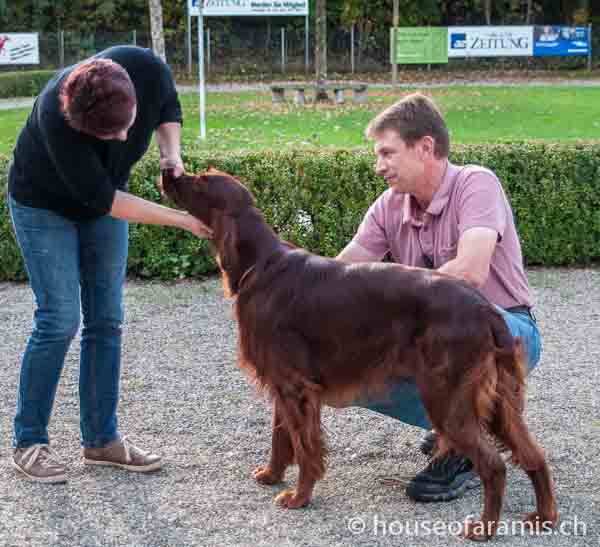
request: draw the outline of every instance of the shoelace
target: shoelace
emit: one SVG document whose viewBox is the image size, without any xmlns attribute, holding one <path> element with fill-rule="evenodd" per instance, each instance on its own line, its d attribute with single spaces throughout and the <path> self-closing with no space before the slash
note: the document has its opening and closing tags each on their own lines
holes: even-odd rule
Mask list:
<svg viewBox="0 0 600 547">
<path fill-rule="evenodd" d="M 440 459 L 432 459 L 426 469 L 427 472 L 440 473 L 447 475 L 449 471 L 451 472 L 455 472 L 465 467 L 466 460 L 463 456 L 448 455 Z"/>
<path fill-rule="evenodd" d="M 28 471 L 37 460 L 39 464 L 42 468 L 58 467 L 62 467 L 62 465 L 58 458 L 47 444 L 34 444 L 25 450 L 22 457 L 22 461 L 24 462 L 23 467 Z"/>
<path fill-rule="evenodd" d="M 132 441 L 129 440 L 127 436 L 123 436 L 121 439 L 125 454 L 126 462 L 128 463 L 132 461 L 131 453 L 132 449 L 133 449 L 143 457 L 144 457 L 149 453 L 135 446 Z"/>
</svg>

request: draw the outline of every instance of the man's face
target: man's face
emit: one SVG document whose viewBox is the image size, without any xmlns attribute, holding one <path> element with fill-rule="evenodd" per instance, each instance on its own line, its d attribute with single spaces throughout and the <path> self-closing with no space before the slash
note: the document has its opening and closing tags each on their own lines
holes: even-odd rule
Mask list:
<svg viewBox="0 0 600 547">
<path fill-rule="evenodd" d="M 424 143 L 425 138 L 431 140 L 428 136 L 419 141 L 409 148 L 395 130 L 386 130 L 375 136 L 376 173 L 384 177 L 389 186 L 397 192 L 413 194 L 424 179 L 427 155 L 426 151 L 428 143 Z"/>
<path fill-rule="evenodd" d="M 135 121 L 137 114 L 137 105 L 133 106 L 129 124 L 124 128 L 112 134 L 97 135 L 95 136 L 101 140 L 111 140 L 126 141 L 127 139 L 128 133 Z"/>
</svg>

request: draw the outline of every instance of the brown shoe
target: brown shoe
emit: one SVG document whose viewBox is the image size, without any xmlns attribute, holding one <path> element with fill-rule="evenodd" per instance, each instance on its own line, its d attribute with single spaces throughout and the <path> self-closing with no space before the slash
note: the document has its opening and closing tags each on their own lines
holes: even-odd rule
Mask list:
<svg viewBox="0 0 600 547">
<path fill-rule="evenodd" d="M 84 464 L 88 465 L 105 466 L 113 466 L 136 472 L 147 472 L 157 470 L 162 466 L 161 457 L 147 452 L 134 445 L 126 436 L 103 448 L 83 448 Z"/>
<path fill-rule="evenodd" d="M 58 459 L 56 455 L 52 452 L 47 444 L 35 444 L 26 448 L 18 448 L 14 450 L 12 461 L 13 467 L 30 480 L 43 483 L 61 483 L 67 481 L 66 468 Z"/>
</svg>

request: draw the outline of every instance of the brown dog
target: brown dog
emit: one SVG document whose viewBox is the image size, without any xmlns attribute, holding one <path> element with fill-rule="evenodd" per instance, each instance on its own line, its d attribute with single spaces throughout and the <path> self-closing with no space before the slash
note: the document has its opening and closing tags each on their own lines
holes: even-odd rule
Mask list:
<svg viewBox="0 0 600 547">
<path fill-rule="evenodd" d="M 464 536 L 482 541 L 493 535 L 500 517 L 505 487 L 506 467 L 489 436 L 494 436 L 512 451 L 513 460 L 527 472 L 536 491 L 537 511 L 524 517 L 534 527 L 553 526 L 558 518 L 552 480 L 543 453 L 532 438 L 523 419 L 525 383 L 524 356 L 520 341 L 513 339 L 500 313 L 476 290 L 468 284 L 434 271 L 382 263 L 347 264 L 315 255 L 282 242 L 254 206 L 252 194 L 232 176 L 213 170 L 197 176 L 184 175 L 175 180 L 170 172 L 163 173 L 163 188 L 167 195 L 213 230 L 213 246 L 228 295 L 238 297 L 235 306 L 240 335 L 239 366 L 248 371 L 259 387 L 267 391 L 273 403 L 272 453 L 269 463 L 253 471 L 256 481 L 265 484 L 280 483 L 289 464 L 299 464 L 298 487 L 280 492 L 275 501 L 291 509 L 309 504 L 315 483 L 325 472 L 327 454 L 321 424 L 321 405 L 338 406 L 349 403 L 366 390 L 383 390 L 389 378 L 410 378 L 416 382 L 431 421 L 440 438 L 442 450 L 453 450 L 471 459 L 484 484 L 485 502 L 481 521 L 468 524 Z"/>
</svg>

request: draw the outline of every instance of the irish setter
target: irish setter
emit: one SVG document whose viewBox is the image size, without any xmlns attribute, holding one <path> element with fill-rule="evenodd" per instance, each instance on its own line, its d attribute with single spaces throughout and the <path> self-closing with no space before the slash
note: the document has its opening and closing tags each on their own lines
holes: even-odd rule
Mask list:
<svg viewBox="0 0 600 547">
<path fill-rule="evenodd" d="M 383 392 L 390 378 L 414 379 L 429 417 L 440 439 L 437 457 L 450 449 L 471 459 L 483 482 L 485 502 L 480 521 L 468 523 L 462 534 L 473 540 L 486 540 L 495 533 L 504 497 L 506 468 L 491 435 L 512 451 L 512 460 L 527 472 L 536 492 L 537 510 L 524 518 L 535 529 L 554 526 L 558 517 L 551 475 L 543 453 L 530 434 L 523 418 L 525 388 L 524 353 L 521 342 L 513 338 L 498 310 L 473 287 L 439 272 L 387 263 L 346 264 L 284 243 L 265 221 L 247 188 L 229 174 L 211 170 L 203 174 L 174 177 L 170 171 L 163 173 L 162 186 L 169 198 L 213 229 L 212 247 L 223 276 L 226 295 L 236 297 L 235 308 L 239 329 L 239 363 L 260 388 L 268 392 L 273 406 L 272 449 L 269 463 L 254 470 L 254 478 L 261 484 L 281 483 L 287 467 L 295 463 L 300 467 L 297 488 L 282 491 L 275 500 L 289 509 L 308 505 L 316 482 L 325 475 L 327 453 L 321 422 L 321 405 L 344 406 L 366 392 Z"/>
</svg>

